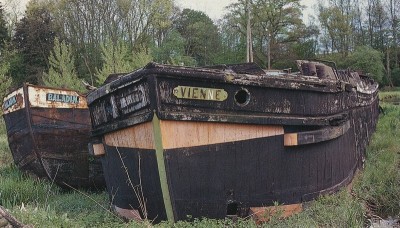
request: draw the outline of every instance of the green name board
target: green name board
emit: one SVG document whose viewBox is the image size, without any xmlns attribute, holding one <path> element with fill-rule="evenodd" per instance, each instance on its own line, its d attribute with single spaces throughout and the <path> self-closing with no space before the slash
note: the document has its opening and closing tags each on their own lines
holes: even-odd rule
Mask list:
<svg viewBox="0 0 400 228">
<path fill-rule="evenodd" d="M 60 94 L 51 93 L 47 93 L 46 95 L 46 99 L 47 101 L 58 102 L 65 103 L 78 104 L 79 102 L 79 96 L 70 95 Z"/>
</svg>

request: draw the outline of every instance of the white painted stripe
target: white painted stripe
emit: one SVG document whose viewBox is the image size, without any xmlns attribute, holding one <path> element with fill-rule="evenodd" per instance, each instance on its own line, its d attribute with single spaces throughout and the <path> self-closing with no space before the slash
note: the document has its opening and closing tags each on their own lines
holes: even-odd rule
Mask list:
<svg viewBox="0 0 400 228">
<path fill-rule="evenodd" d="M 28 92 L 30 105 L 31 107 L 52 108 L 79 108 L 83 109 L 87 108 L 86 97 L 79 95 L 76 91 L 58 89 L 48 88 L 36 87 L 28 84 Z M 66 100 L 67 102 L 57 101 L 57 99 L 51 100 L 47 99 L 50 93 L 52 98 L 54 94 L 58 96 L 62 96 L 64 95 L 68 97 L 79 97 L 79 102 L 77 103 L 72 102 L 68 102 L 70 100 Z"/>
</svg>

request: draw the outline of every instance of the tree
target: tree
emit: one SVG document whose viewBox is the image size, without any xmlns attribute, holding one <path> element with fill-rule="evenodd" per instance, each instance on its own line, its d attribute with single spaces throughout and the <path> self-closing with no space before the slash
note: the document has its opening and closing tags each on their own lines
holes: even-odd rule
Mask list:
<svg viewBox="0 0 400 228">
<path fill-rule="evenodd" d="M 177 31 L 181 34 L 185 41 L 185 55 L 190 56 L 195 59 L 198 65 L 202 66 L 206 65 L 215 64 L 215 59 L 218 53 L 221 49 L 221 42 L 217 26 L 213 22 L 206 14 L 202 12 L 189 9 L 184 9 L 182 12 L 174 22 L 175 27 Z"/>
<path fill-rule="evenodd" d="M 393 69 L 391 73 L 392 77 L 392 81 L 394 86 L 399 87 L 400 85 L 400 68 L 397 67 Z"/>
<path fill-rule="evenodd" d="M 400 66 L 398 55 L 399 34 L 400 27 L 400 14 L 400 2 L 398 1 L 393 0 L 389 0 L 388 8 L 389 14 L 389 21 L 393 40 L 394 58 L 391 58 L 395 61 L 393 65 L 396 70 L 397 68 L 396 72 L 400 72 L 398 70 Z"/>
<path fill-rule="evenodd" d="M 356 70 L 360 70 L 367 74 L 371 75 L 378 83 L 382 82 L 385 69 L 383 62 L 383 54 L 380 52 L 370 47 L 366 46 L 362 46 L 356 48 L 355 52 L 349 55 L 349 57 L 347 61 L 350 68 Z"/>
<path fill-rule="evenodd" d="M 103 84 L 103 83 L 110 74 L 115 73 L 126 73 L 132 71 L 132 66 L 129 48 L 125 42 L 119 41 L 116 46 L 110 41 L 101 46 L 102 54 L 103 66 L 100 71 L 98 68 L 96 71 L 96 83 L 99 85 Z"/>
<path fill-rule="evenodd" d="M 99 85 L 103 84 L 109 75 L 115 73 L 127 73 L 144 66 L 146 64 L 152 60 L 152 57 L 143 50 L 133 53 L 132 52 L 127 43 L 120 40 L 115 46 L 111 41 L 106 43 L 101 46 L 102 50 L 102 55 L 103 65 L 101 69 L 96 69 L 96 83 Z"/>
<path fill-rule="evenodd" d="M 304 33 L 300 32 L 306 28 L 301 19 L 302 6 L 300 4 L 300 0 L 253 0 L 250 7 L 252 14 L 251 20 L 252 34 L 253 39 L 252 42 L 255 58 L 255 62 L 266 66 L 267 50 L 269 46 L 272 62 L 276 62 L 280 59 L 287 61 L 287 58 L 290 54 L 289 49 L 292 44 L 297 42 L 301 39 L 305 39 Z M 246 21 L 247 17 L 245 12 L 246 8 L 246 0 L 239 0 L 239 1 L 228 6 L 229 12 L 224 19 L 227 23 L 227 25 L 238 34 L 240 34 L 240 42 L 245 41 L 246 29 Z"/>
<path fill-rule="evenodd" d="M 178 31 L 172 28 L 167 34 L 160 47 L 154 49 L 154 55 L 157 62 L 170 64 L 174 65 L 178 65 L 195 66 L 197 62 L 191 57 L 185 55 L 185 41 Z"/>
<path fill-rule="evenodd" d="M 327 42 L 326 47 L 332 51 L 341 53 L 343 56 L 347 56 L 351 49 L 352 30 L 350 12 L 343 10 L 343 7 L 335 6 L 336 5 L 326 7 L 320 4 L 319 7 L 319 18 L 322 27 L 326 33 L 326 36 L 329 38 L 330 46 Z"/>
<path fill-rule="evenodd" d="M 384 50 L 386 45 L 384 44 L 387 34 L 387 30 L 391 29 L 387 26 L 388 16 L 384 9 L 383 5 L 381 0 L 367 0 L 367 7 L 366 12 L 367 16 L 368 34 L 368 39 L 370 46 L 376 49 Z"/>
<path fill-rule="evenodd" d="M 10 38 L 8 34 L 7 24 L 4 18 L 5 18 L 5 13 L 2 5 L 0 3 L 0 49 L 1 51 L 4 47 L 6 42 L 7 42 L 11 39 Z"/>
<path fill-rule="evenodd" d="M 10 64 L 7 62 L 3 60 L 0 65 L 0 98 L 2 101 L 4 97 L 7 93 L 12 83 L 12 79 L 7 75 L 9 70 Z"/>
<path fill-rule="evenodd" d="M 145 49 L 143 49 L 136 52 L 137 53 L 132 54 L 132 70 L 135 70 L 143 67 L 153 60 L 153 58 L 151 54 L 146 51 L 148 50 Z"/>
<path fill-rule="evenodd" d="M 22 64 L 18 67 L 23 67 L 26 71 L 26 75 L 21 75 L 16 78 L 19 78 L 18 84 L 19 84 L 25 81 L 36 84 L 42 84 L 42 75 L 49 67 L 48 58 L 49 54 L 53 47 L 53 41 L 56 33 L 54 29 L 51 16 L 45 5 L 37 3 L 39 1 L 30 1 L 27 7 L 26 15 L 17 23 L 15 33 L 12 42 L 21 58 Z"/>
<path fill-rule="evenodd" d="M 1 0 L 4 11 L 4 14 L 3 14 L 8 32 L 8 36 L 11 38 L 13 34 L 13 31 L 15 31 L 15 28 L 18 21 L 24 14 L 24 8 L 20 6 L 21 2 L 20 0 Z"/>
<path fill-rule="evenodd" d="M 97 69 L 101 69 L 103 64 L 101 44 L 111 41 L 115 46 L 120 40 L 124 41 L 130 50 L 135 50 L 135 52 L 149 52 L 149 47 L 156 43 L 158 46 L 162 41 L 166 32 L 171 26 L 171 20 L 174 8 L 172 0 L 66 0 L 61 0 L 56 2 L 54 14 L 55 22 L 60 29 L 64 40 L 68 40 L 72 45 L 76 54 L 77 69 L 80 75 L 89 78 Z"/>
<path fill-rule="evenodd" d="M 66 44 L 64 41 L 60 42 L 58 38 L 55 38 L 54 43 L 54 49 L 49 56 L 49 60 L 50 68 L 48 73 L 44 72 L 43 81 L 46 86 L 55 87 L 67 88 L 77 90 L 84 93 L 84 87 L 76 73 L 75 67 L 74 60 L 72 56 L 72 50 L 71 46 Z"/>
</svg>

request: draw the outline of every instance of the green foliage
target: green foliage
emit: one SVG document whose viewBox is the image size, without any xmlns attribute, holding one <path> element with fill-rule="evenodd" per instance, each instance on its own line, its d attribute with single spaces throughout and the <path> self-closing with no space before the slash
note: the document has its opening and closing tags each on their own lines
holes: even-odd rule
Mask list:
<svg viewBox="0 0 400 228">
<path fill-rule="evenodd" d="M 316 41 L 314 40 L 308 40 L 304 42 L 297 42 L 292 45 L 292 49 L 296 59 L 314 59 L 316 56 L 316 51 L 317 53 L 316 46 Z"/>
<path fill-rule="evenodd" d="M 10 65 L 10 64 L 3 59 L 0 63 L 0 100 L 2 100 L 8 91 L 8 90 L 12 83 L 12 79 L 11 78 L 7 76 L 9 71 Z"/>
<path fill-rule="evenodd" d="M 110 227 L 120 226 L 123 224 L 121 220 L 109 211 L 107 202 L 108 200 L 107 195 L 103 193 L 91 193 L 89 198 L 85 197 L 79 193 L 73 192 L 66 192 L 53 197 L 49 197 L 47 204 L 40 204 L 36 206 L 33 204 L 26 205 L 23 210 L 15 208 L 14 212 L 24 223 L 33 225 L 36 227 Z"/>
<path fill-rule="evenodd" d="M 180 228 L 191 227 L 196 228 L 225 227 L 247 228 L 255 228 L 257 227 L 256 223 L 252 220 L 250 220 L 239 218 L 235 221 L 231 219 L 223 219 L 219 220 L 215 219 L 209 219 L 205 218 L 199 219 L 195 218 L 192 222 L 180 221 L 176 223 L 172 224 L 168 222 L 164 222 L 156 226 L 157 227 L 169 227 Z"/>
<path fill-rule="evenodd" d="M 335 53 L 327 55 L 316 57 L 321 59 L 335 62 L 339 69 L 344 69 L 349 68 L 355 70 L 361 71 L 365 74 L 369 75 L 378 82 L 381 83 L 383 79 L 384 72 L 383 57 L 382 53 L 370 47 L 366 46 L 360 46 L 353 52 L 348 55 L 349 56 L 344 57 L 339 53 Z"/>
<path fill-rule="evenodd" d="M 102 69 L 100 70 L 97 69 L 96 77 L 96 81 L 98 85 L 102 84 L 110 74 L 115 73 L 126 73 L 132 70 L 132 66 L 129 47 L 126 43 L 122 41 L 118 41 L 116 45 L 109 41 L 101 45 L 102 53 L 102 60 L 104 61 Z"/>
<path fill-rule="evenodd" d="M 49 57 L 50 68 L 48 73 L 43 72 L 43 81 L 46 86 L 62 88 L 67 88 L 77 90 L 82 92 L 84 91 L 84 87 L 77 75 L 75 69 L 74 59 L 72 57 L 72 51 L 71 46 L 66 44 L 64 41 L 60 42 L 58 38 L 55 38 L 54 43 L 54 49 L 51 53 Z"/>
<path fill-rule="evenodd" d="M 384 114 L 380 118 L 377 128 L 377 132 L 373 135 L 373 140 L 367 151 L 367 160 L 364 172 L 354 189 L 357 196 L 366 202 L 372 212 L 384 218 L 388 216 L 400 216 L 400 207 L 398 200 L 400 197 L 400 174 L 399 170 L 400 160 L 400 142 L 392 139 L 400 137 L 400 106 L 383 103 Z M 400 92 L 384 92 L 382 97 L 400 97 Z M 397 96 L 393 95 L 397 93 Z"/>
<path fill-rule="evenodd" d="M 171 65 L 175 65 L 196 66 L 196 61 L 191 57 L 185 55 L 185 41 L 178 31 L 174 29 L 170 30 L 159 48 L 155 48 L 154 51 L 155 61 L 162 63 L 173 64 Z"/>
<path fill-rule="evenodd" d="M 400 86 L 400 68 L 398 67 L 394 68 L 391 72 L 391 75 L 392 81 L 395 87 L 396 86 Z"/>
<path fill-rule="evenodd" d="M 202 12 L 189 9 L 184 9 L 175 21 L 174 24 L 177 30 L 181 35 L 185 41 L 185 56 L 189 56 L 195 59 L 198 65 L 202 66 L 215 64 L 215 59 L 221 48 L 222 43 L 219 35 L 217 26 L 213 22 L 206 14 Z"/>
<path fill-rule="evenodd" d="M 341 53 L 343 56 L 347 56 L 347 54 L 350 50 L 350 38 L 353 31 L 351 26 L 352 24 L 351 17 L 342 10 L 344 9 L 336 5 L 329 6 L 325 7 L 326 6 L 319 5 L 319 19 L 323 28 L 324 28 L 332 44 L 331 48 L 333 51 Z"/>
<path fill-rule="evenodd" d="M 12 161 L 11 153 L 8 145 L 8 141 L 7 137 L 5 124 L 3 119 L 0 119 L 0 169 L 6 164 L 10 164 Z"/>
<path fill-rule="evenodd" d="M 10 78 L 12 79 L 12 86 L 17 87 L 21 86 L 27 79 L 27 69 L 23 67 L 24 65 L 23 55 L 16 50 L 15 50 L 8 46 L 5 46 L 7 47 L 3 49 L 3 54 L 4 58 L 3 59 L 8 61 L 10 66 L 9 71 Z"/>
<path fill-rule="evenodd" d="M 151 8 L 152 16 L 151 20 L 153 25 L 155 29 L 158 33 L 157 36 L 161 35 L 161 33 L 165 32 L 172 27 L 172 22 L 171 17 L 172 13 L 173 15 L 174 5 L 172 0 L 154 0 L 156 1 L 152 1 Z"/>
<path fill-rule="evenodd" d="M 152 61 L 153 59 L 152 55 L 147 52 L 147 51 L 143 49 L 138 51 L 132 55 L 132 70 L 135 70 L 143 67 L 148 63 Z"/>
<path fill-rule="evenodd" d="M 299 0 L 256 0 L 250 2 L 252 33 L 254 56 L 254 61 L 260 65 L 267 66 L 267 48 L 270 48 L 271 61 L 272 65 L 288 65 L 289 62 L 297 59 L 292 48 L 296 43 L 300 43 L 310 39 L 311 36 L 319 33 L 311 27 L 306 27 L 301 19 L 302 15 L 302 7 Z M 246 43 L 246 27 L 247 17 L 246 8 L 247 1 L 242 0 L 228 5 L 229 13 L 225 15 L 222 33 L 222 37 L 231 36 L 235 36 L 237 38 L 223 43 L 230 45 L 233 43 L 237 47 L 231 47 L 231 51 L 237 49 L 238 45 L 242 45 Z M 236 50 L 236 56 L 242 56 L 246 49 Z M 241 62 L 245 61 L 245 57 L 242 57 Z M 240 43 L 236 42 L 240 39 Z"/>
<path fill-rule="evenodd" d="M 0 3 L 0 50 L 1 50 L 5 47 L 6 41 L 7 43 L 10 39 L 10 37 L 8 35 L 7 23 L 6 22 L 4 18 L 5 18 L 5 14 L 2 3 L 1 5 Z"/>
<path fill-rule="evenodd" d="M 233 25 L 234 22 L 231 22 L 236 18 L 232 18 L 227 16 L 222 20 L 220 21 L 219 28 L 221 32 L 222 49 L 215 58 L 216 64 L 228 64 L 243 63 L 246 59 L 246 37 L 238 31 L 236 26 Z"/>
<path fill-rule="evenodd" d="M 262 226 L 265 227 L 335 227 L 363 227 L 364 223 L 364 209 L 361 203 L 352 197 L 345 189 L 335 194 L 323 196 L 307 204 L 307 205 L 301 213 L 292 216 L 284 220 L 278 219 L 274 219 Z"/>
<path fill-rule="evenodd" d="M 122 41 L 118 41 L 117 44 L 114 44 L 110 41 L 101 46 L 102 52 L 103 66 L 101 70 L 97 70 L 96 77 L 96 81 L 98 85 L 103 84 L 106 79 L 110 74 L 115 73 L 127 73 L 137 69 L 143 67 L 152 60 L 152 56 L 145 51 L 146 50 L 141 50 L 135 53 L 132 52 L 127 43 Z"/>
<path fill-rule="evenodd" d="M 17 23 L 12 41 L 14 47 L 20 56 L 17 59 L 19 64 L 15 67 L 24 68 L 24 75 L 20 74 L 19 76 L 24 78 L 18 80 L 24 82 L 29 82 L 34 84 L 38 84 L 42 83 L 42 78 L 43 72 L 47 71 L 48 67 L 48 57 L 53 47 L 53 43 L 55 36 L 55 31 L 51 14 L 44 3 L 43 5 L 38 1 L 30 1 L 27 7 L 26 15 Z"/>
<path fill-rule="evenodd" d="M 372 48 L 366 46 L 356 47 L 356 51 L 350 54 L 347 60 L 350 68 L 356 70 L 360 70 L 369 75 L 373 77 L 377 82 L 381 82 L 384 74 L 383 55 L 382 53 Z"/>
<path fill-rule="evenodd" d="M 58 190 L 57 188 L 51 187 L 50 183 L 42 181 L 26 175 L 22 173 L 14 166 L 8 166 L 0 168 L 0 176 L 3 176 L 0 179 L 0 205 L 3 205 L 7 207 L 11 207 L 15 205 L 20 205 L 23 203 L 41 203 L 45 202 L 47 197 L 51 194 L 55 194 Z"/>
</svg>

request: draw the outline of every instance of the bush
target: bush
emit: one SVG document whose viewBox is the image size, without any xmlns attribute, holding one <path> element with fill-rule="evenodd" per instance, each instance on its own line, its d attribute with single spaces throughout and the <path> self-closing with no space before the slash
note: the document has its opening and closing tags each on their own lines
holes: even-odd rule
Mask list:
<svg viewBox="0 0 400 228">
<path fill-rule="evenodd" d="M 362 46 L 355 49 L 357 50 L 350 55 L 349 55 L 348 59 L 349 67 L 354 70 L 360 70 L 374 78 L 378 83 L 382 82 L 385 69 L 383 63 L 383 54 L 375 49 L 366 46 Z"/>
</svg>

